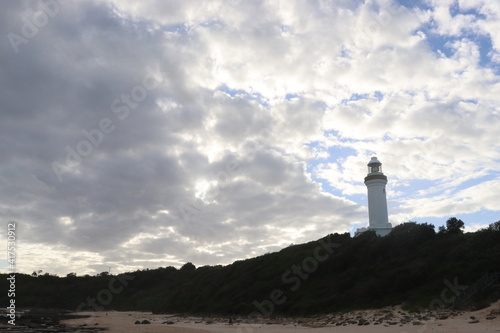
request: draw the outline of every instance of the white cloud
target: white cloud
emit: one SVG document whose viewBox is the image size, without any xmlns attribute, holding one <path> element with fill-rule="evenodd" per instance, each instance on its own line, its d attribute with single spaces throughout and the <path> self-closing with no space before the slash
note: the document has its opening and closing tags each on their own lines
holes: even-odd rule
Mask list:
<svg viewBox="0 0 500 333">
<path fill-rule="evenodd" d="M 430 216 L 443 217 L 452 214 L 468 214 L 477 212 L 483 209 L 490 210 L 498 210 L 495 206 L 500 191 L 498 188 L 500 181 L 496 179 L 472 186 L 456 192 L 446 191 L 442 194 L 429 197 L 423 197 L 405 200 L 404 204 L 401 205 L 399 211 L 410 214 L 415 217 L 423 217 Z"/>
<path fill-rule="evenodd" d="M 439 6 L 434 9 L 433 13 L 433 17 L 436 22 L 436 32 L 442 35 L 457 36 L 461 35 L 464 31 L 469 30 L 474 30 L 475 28 L 476 19 L 474 15 L 467 15 L 459 14 L 452 16 L 450 12 L 450 7 L 451 3 L 446 6 Z"/>
</svg>

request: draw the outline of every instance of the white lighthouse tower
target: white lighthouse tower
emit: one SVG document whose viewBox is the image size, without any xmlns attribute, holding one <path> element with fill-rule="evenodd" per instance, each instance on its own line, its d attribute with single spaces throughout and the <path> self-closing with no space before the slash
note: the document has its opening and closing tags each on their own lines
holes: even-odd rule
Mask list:
<svg viewBox="0 0 500 333">
<path fill-rule="evenodd" d="M 382 172 L 382 164 L 376 157 L 372 157 L 368 164 L 368 173 L 364 180 L 365 185 L 367 186 L 368 194 L 369 225 L 368 229 L 376 231 L 377 235 L 382 236 L 386 236 L 392 230 L 392 226 L 388 221 L 388 215 L 386 195 L 386 191 L 387 177 Z"/>
</svg>

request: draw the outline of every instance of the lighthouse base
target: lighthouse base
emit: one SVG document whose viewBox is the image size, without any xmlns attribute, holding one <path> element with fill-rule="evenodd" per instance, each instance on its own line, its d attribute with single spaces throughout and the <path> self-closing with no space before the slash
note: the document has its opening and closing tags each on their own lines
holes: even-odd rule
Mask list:
<svg viewBox="0 0 500 333">
<path fill-rule="evenodd" d="M 386 227 L 375 227 L 361 228 L 357 229 L 355 233 L 355 237 L 361 234 L 366 231 L 371 230 L 375 231 L 377 235 L 383 237 L 383 236 L 387 236 L 392 230 L 392 226 L 389 222 Z"/>
<path fill-rule="evenodd" d="M 378 236 L 387 236 L 392 230 L 392 226 L 389 224 L 390 227 L 381 227 L 383 228 L 375 227 L 369 227 L 368 229 L 370 230 L 374 230 Z"/>
</svg>

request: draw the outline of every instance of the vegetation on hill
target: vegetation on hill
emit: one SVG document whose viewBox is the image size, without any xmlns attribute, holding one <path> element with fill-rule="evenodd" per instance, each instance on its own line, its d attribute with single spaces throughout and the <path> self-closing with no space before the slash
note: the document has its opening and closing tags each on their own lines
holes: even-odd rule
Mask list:
<svg viewBox="0 0 500 333">
<path fill-rule="evenodd" d="M 436 234 L 433 225 L 410 222 L 396 226 L 387 237 L 379 237 L 370 230 L 353 239 L 349 233 L 329 235 L 317 241 L 287 247 L 278 252 L 236 262 L 226 266 L 205 266 L 197 268 L 189 262 L 180 269 L 170 267 L 138 271 L 117 275 L 102 273 L 95 276 L 78 276 L 72 273 L 65 276 L 16 274 L 16 307 L 59 308 L 90 311 L 107 309 L 170 312 L 233 314 L 248 314 L 270 316 L 321 313 L 381 307 L 403 303 L 408 308 L 450 306 L 466 286 L 473 283 L 487 273 L 500 271 L 500 221 L 492 224 L 488 228 L 472 233 L 463 233 L 463 222 L 452 217 Z M 6 275 L 0 276 L 0 290 L 8 290 Z M 7 293 L 2 293 L 0 299 L 3 304 L 8 304 Z"/>
</svg>

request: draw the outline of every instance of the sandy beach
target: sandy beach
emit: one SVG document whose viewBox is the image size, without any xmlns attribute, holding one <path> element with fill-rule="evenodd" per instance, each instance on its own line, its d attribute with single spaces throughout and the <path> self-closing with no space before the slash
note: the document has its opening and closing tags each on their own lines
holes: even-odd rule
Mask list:
<svg viewBox="0 0 500 333">
<path fill-rule="evenodd" d="M 430 332 L 443 333 L 500 332 L 500 300 L 483 310 L 465 312 L 447 311 L 412 314 L 406 312 L 397 307 L 374 310 L 359 311 L 343 314 L 336 314 L 307 317 L 263 319 L 258 323 L 253 323 L 245 317 L 236 317 L 230 325 L 227 318 L 182 316 L 176 315 L 162 315 L 140 312 L 93 312 L 80 313 L 91 317 L 63 321 L 65 325 L 79 326 L 86 329 L 97 328 L 106 328 L 106 332 L 113 333 L 158 333 L 162 332 L 181 333 L 195 332 L 282 333 L 301 333 L 312 332 L 319 333 L 330 332 L 349 333 L 354 332 L 387 333 L 419 333 Z"/>
</svg>

